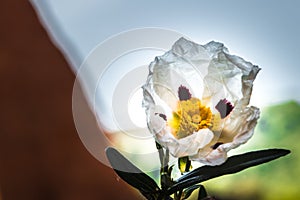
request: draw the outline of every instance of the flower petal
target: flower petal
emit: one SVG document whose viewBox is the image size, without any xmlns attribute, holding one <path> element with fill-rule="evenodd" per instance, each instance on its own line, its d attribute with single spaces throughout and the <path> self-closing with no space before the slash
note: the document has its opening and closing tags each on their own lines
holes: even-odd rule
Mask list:
<svg viewBox="0 0 300 200">
<path fill-rule="evenodd" d="M 203 46 L 208 50 L 208 51 L 212 59 L 208 67 L 208 72 L 204 79 L 206 83 L 209 83 L 205 89 L 204 93 L 203 98 L 213 101 L 216 106 L 219 100 L 225 98 L 234 104 L 239 104 L 243 107 L 248 106 L 252 90 L 253 82 L 256 76 L 260 69 L 256 66 L 252 64 L 237 56 L 231 55 L 227 53 L 228 51 L 226 47 L 222 43 L 211 42 Z"/>
<path fill-rule="evenodd" d="M 163 111 L 161 107 L 159 106 L 154 106 L 152 107 L 151 107 L 149 112 L 150 112 L 148 123 L 149 129 L 151 133 L 155 135 L 159 133 L 165 128 L 166 124 L 166 122 L 163 116 L 165 116 L 165 114 L 163 114 Z"/>
<path fill-rule="evenodd" d="M 185 156 L 197 154 L 198 151 L 209 143 L 213 138 L 213 133 L 208 129 L 202 129 L 189 136 L 183 138 L 178 140 L 171 134 L 169 132 L 166 128 L 165 130 L 160 133 L 156 135 L 158 142 L 167 148 L 168 148 L 171 154 L 176 157 L 183 157 Z"/>
<path fill-rule="evenodd" d="M 200 162 L 206 165 L 210 165 L 212 166 L 219 165 L 225 162 L 227 158 L 227 153 L 225 149 L 224 149 L 221 144 L 219 147 L 213 150 L 206 155 L 204 156 L 200 153 L 197 155 L 191 156 L 190 159 L 196 161 Z"/>
<path fill-rule="evenodd" d="M 226 141 L 230 141 L 224 148 L 228 151 L 231 149 L 235 148 L 248 141 L 252 136 L 256 125 L 260 115 L 260 111 L 257 107 L 251 106 L 252 107 L 247 107 L 243 110 L 241 111 L 237 110 L 231 114 L 229 119 L 225 122 L 223 131 L 220 138 Z"/>
</svg>

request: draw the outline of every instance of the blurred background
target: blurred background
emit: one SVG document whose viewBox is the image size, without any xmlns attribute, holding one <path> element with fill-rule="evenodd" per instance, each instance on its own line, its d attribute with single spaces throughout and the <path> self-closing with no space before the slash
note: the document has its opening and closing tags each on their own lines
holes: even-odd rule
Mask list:
<svg viewBox="0 0 300 200">
<path fill-rule="evenodd" d="M 36 13 L 29 1 L 20 1 L 2 0 L 0 4 L 0 22 L 1 26 L 0 37 L 0 91 L 1 96 L 0 133 L 0 200 L 18 200 L 22 199 L 35 200 L 70 200 L 123 199 L 124 196 L 133 199 L 139 197 L 126 184 L 119 180 L 113 171 L 96 160 L 85 148 L 79 138 L 73 122 L 72 111 L 72 92 L 75 76 L 63 55 L 53 44 L 44 28 L 39 21 Z M 90 121 L 91 126 L 97 126 L 92 112 L 81 113 Z M 83 100 L 82 106 L 86 105 Z"/>
<path fill-rule="evenodd" d="M 250 2 L 231 0 L 225 2 L 217 1 L 140 1 L 136 0 L 128 1 L 115 0 L 111 1 L 93 0 L 88 1 L 80 0 L 45 0 L 19 1 L 1 0 L 0 5 L 0 20 L 1 24 L 0 41 L 0 90 L 1 94 L 0 137 L 0 200 L 29 199 L 143 199 L 140 195 L 116 176 L 113 171 L 94 158 L 85 148 L 79 138 L 72 118 L 72 90 L 76 72 L 86 57 L 97 45 L 113 35 L 133 28 L 156 27 L 171 29 L 184 34 L 197 43 L 204 44 L 212 40 L 224 43 L 231 53 L 238 55 L 260 66 L 262 70 L 255 82 L 252 104 L 262 109 L 262 115 L 254 136 L 249 143 L 230 153 L 234 154 L 252 150 L 267 148 L 286 148 L 292 150 L 292 154 L 286 157 L 264 165 L 246 170 L 238 174 L 221 177 L 204 183 L 209 193 L 223 199 L 295 199 L 300 195 L 299 184 L 300 162 L 299 157 L 300 147 L 297 143 L 300 132 L 300 85 L 298 78 L 300 73 L 298 61 L 300 40 L 300 14 L 298 10 L 300 4 L 298 0 L 263 2 L 256 0 Z M 96 119 L 86 103 L 86 99 L 82 99 L 86 112 L 82 113 L 91 126 L 97 127 Z"/>
</svg>

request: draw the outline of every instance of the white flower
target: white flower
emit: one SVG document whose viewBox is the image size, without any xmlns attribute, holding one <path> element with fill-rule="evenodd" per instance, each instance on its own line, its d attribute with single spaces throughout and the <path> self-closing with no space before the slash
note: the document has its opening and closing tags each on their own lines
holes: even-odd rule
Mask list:
<svg viewBox="0 0 300 200">
<path fill-rule="evenodd" d="M 143 87 L 144 95 L 144 106 L 146 110 L 148 127 L 150 131 L 155 137 L 158 143 L 168 149 L 173 156 L 178 157 L 188 156 L 192 160 L 198 161 L 210 165 L 218 165 L 223 163 L 227 158 L 227 152 L 232 149 L 246 142 L 251 138 L 259 116 L 259 109 L 252 106 L 248 106 L 252 90 L 253 82 L 260 69 L 239 57 L 230 55 L 222 43 L 212 42 L 205 45 L 198 45 L 181 37 L 173 46 L 171 50 L 162 56 L 156 57 L 149 67 L 149 73 L 147 81 Z"/>
</svg>

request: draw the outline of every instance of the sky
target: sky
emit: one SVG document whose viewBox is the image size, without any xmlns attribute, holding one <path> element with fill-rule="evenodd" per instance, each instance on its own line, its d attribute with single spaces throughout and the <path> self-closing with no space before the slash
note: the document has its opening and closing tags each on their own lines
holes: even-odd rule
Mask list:
<svg viewBox="0 0 300 200">
<path fill-rule="evenodd" d="M 192 0 L 188 1 L 167 1 L 115 0 L 109 1 L 91 0 L 87 1 L 83 0 L 43 0 L 32 0 L 40 14 L 52 38 L 62 50 L 74 68 L 78 68 L 83 61 L 95 47 L 106 39 L 121 32 L 137 28 L 152 27 L 157 27 L 169 29 L 182 33 L 197 43 L 204 44 L 212 40 L 224 43 L 231 53 L 238 55 L 262 68 L 255 83 L 252 102 L 259 106 L 263 106 L 291 99 L 300 101 L 300 85 L 298 79 L 300 72 L 298 60 L 300 53 L 299 47 L 300 43 L 300 14 L 298 10 L 300 2 L 296 0 L 282 1 L 278 0 L 274 1 L 241 1 L 235 0 L 219 1 L 215 0 L 209 1 Z"/>
</svg>

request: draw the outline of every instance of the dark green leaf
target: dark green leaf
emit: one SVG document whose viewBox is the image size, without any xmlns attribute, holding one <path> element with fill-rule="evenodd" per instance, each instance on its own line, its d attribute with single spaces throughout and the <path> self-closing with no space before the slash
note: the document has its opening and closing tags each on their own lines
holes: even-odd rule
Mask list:
<svg viewBox="0 0 300 200">
<path fill-rule="evenodd" d="M 152 179 L 129 161 L 121 154 L 115 149 L 110 147 L 106 149 L 106 154 L 111 165 L 117 174 L 125 181 L 132 186 L 138 189 L 143 195 L 149 199 L 156 199 L 160 190 L 155 181 Z"/>
<path fill-rule="evenodd" d="M 189 187 L 183 191 L 183 199 L 187 199 L 191 195 L 193 191 L 201 187 L 199 186 L 201 185 L 194 185 Z"/>
<path fill-rule="evenodd" d="M 203 185 L 200 185 L 200 187 L 198 195 L 198 200 L 199 200 L 203 199 L 207 197 L 207 193 L 206 190 Z"/>
<path fill-rule="evenodd" d="M 171 175 L 174 165 L 173 165 L 169 167 L 168 172 L 168 176 L 171 177 Z"/>
<path fill-rule="evenodd" d="M 191 172 L 186 174 L 177 180 L 177 182 L 173 186 L 168 189 L 168 194 L 171 194 L 179 190 L 181 190 L 195 184 L 217 177 L 228 174 L 232 174 L 243 170 L 247 168 L 262 164 L 273 160 L 286 155 L 290 153 L 290 150 L 280 149 L 269 149 L 265 150 L 257 151 L 253 152 L 249 152 L 244 154 L 233 156 L 227 159 L 227 161 L 221 165 L 217 166 L 205 166 L 198 168 Z"/>
</svg>

